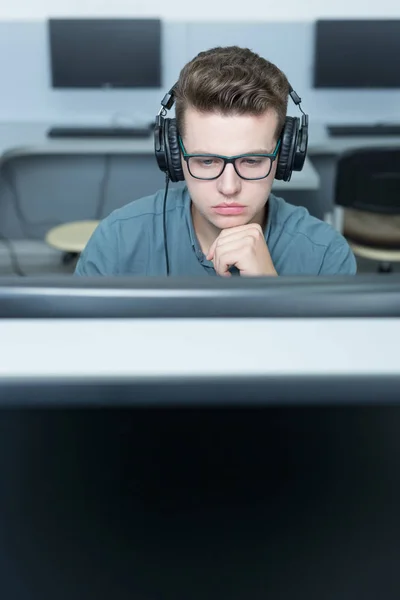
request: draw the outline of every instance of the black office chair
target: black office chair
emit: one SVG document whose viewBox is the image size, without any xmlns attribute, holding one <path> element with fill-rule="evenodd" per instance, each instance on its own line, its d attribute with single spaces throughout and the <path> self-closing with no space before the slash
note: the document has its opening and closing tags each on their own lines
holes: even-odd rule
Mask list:
<svg viewBox="0 0 400 600">
<path fill-rule="evenodd" d="M 378 148 L 374 147 L 349 151 L 340 156 L 338 160 L 335 185 L 333 225 L 346 237 L 356 256 L 377 261 L 379 272 L 392 272 L 393 263 L 400 263 L 400 148 Z"/>
</svg>

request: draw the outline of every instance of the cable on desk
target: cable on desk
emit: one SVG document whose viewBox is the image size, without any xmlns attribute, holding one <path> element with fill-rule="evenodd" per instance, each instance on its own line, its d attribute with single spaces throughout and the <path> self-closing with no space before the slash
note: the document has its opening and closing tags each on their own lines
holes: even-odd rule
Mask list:
<svg viewBox="0 0 400 600">
<path fill-rule="evenodd" d="M 22 277 L 27 275 L 24 273 L 19 263 L 18 257 L 16 252 L 11 241 L 7 237 L 0 233 L 0 242 L 2 242 L 7 249 L 10 258 L 10 262 L 13 273 Z"/>
<path fill-rule="evenodd" d="M 62 223 L 62 221 L 31 221 L 24 213 L 21 207 L 21 203 L 15 179 L 10 168 L 6 168 L 8 166 L 4 164 L 0 166 L 0 174 L 2 174 L 2 178 L 7 184 L 13 200 L 15 209 L 21 228 L 26 236 L 29 237 L 29 233 L 25 227 L 25 225 L 29 227 L 35 227 L 44 226 L 53 227 Z"/>
</svg>

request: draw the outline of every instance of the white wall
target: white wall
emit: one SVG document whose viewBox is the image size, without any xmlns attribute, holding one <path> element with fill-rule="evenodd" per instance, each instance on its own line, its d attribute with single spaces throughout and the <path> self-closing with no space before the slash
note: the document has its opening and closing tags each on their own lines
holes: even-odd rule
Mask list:
<svg viewBox="0 0 400 600">
<path fill-rule="evenodd" d="M 387 18 L 400 17 L 400 0 L 381 0 L 369 3 L 365 0 L 287 0 L 283 2 L 278 0 L 252 0 L 248 2 L 241 0 L 75 0 L 0 0 L 0 19 L 42 19 L 52 16 L 146 16 L 159 17 L 170 20 L 214 20 L 218 19 L 229 20 L 312 20 L 325 17 L 378 17 Z"/>
</svg>

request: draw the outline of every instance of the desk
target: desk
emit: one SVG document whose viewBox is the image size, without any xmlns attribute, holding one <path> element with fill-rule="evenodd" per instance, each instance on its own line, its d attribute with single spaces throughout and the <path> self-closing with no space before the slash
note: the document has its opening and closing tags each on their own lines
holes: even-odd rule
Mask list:
<svg viewBox="0 0 400 600">
<path fill-rule="evenodd" d="M 310 136 L 308 150 L 309 156 L 322 155 L 332 155 L 337 156 L 346 151 L 353 149 L 365 147 L 400 147 L 400 136 L 361 136 L 357 137 L 353 136 L 334 137 L 329 135 L 326 124 L 319 122 L 313 122 L 310 120 Z"/>
<path fill-rule="evenodd" d="M 282 378 L 282 384 L 295 377 L 327 377 L 399 375 L 400 368 L 396 350 L 396 330 L 400 335 L 400 319 L 349 318 L 345 319 L 230 319 L 225 317 L 220 319 L 108 319 L 2 319 L 0 325 L 2 344 L 0 367 L 0 381 L 49 380 L 68 383 L 79 380 L 109 382 L 123 378 L 171 381 L 182 379 L 224 378 L 261 377 Z M 250 349 L 244 354 L 231 352 L 239 338 L 241 346 Z M 212 338 L 218 361 L 206 353 Z M 373 349 L 377 347 L 387 348 L 387 352 L 380 353 L 381 361 Z M 264 339 L 274 339 L 274 346 L 266 349 Z M 346 351 L 350 343 L 352 347 L 351 361 Z M 8 397 L 0 399 L 0 404 L 7 404 Z M 25 402 L 36 402 L 38 398 L 30 397 Z M 112 353 L 105 352 L 105 348 L 115 348 Z M 268 393 L 264 400 L 268 404 Z"/>
<path fill-rule="evenodd" d="M 24 122 L 8 123 L 0 122 L 0 162 L 4 162 L 10 159 L 22 156 L 55 154 L 66 155 L 88 154 L 92 155 L 101 154 L 142 154 L 154 155 L 153 136 L 148 138 L 128 139 L 124 138 L 118 139 L 85 139 L 81 138 L 71 139 L 60 139 L 48 138 L 46 132 L 51 127 L 51 123 L 40 123 Z M 279 191 L 291 190 L 316 191 L 319 186 L 319 177 L 311 162 L 307 159 L 302 171 L 293 173 L 291 182 L 274 181 L 273 189 Z"/>
<path fill-rule="evenodd" d="M 165 186 L 165 176 L 158 168 L 154 154 L 153 137 L 109 139 L 93 138 L 58 139 L 50 138 L 46 134 L 52 124 L 43 122 L 18 122 L 10 123 L 0 122 L 0 170 L 3 166 L 1 185 L 0 211 L 1 233 L 12 239 L 30 238 L 43 239 L 51 225 L 74 221 L 103 218 L 114 210 L 130 202 L 154 193 Z M 318 212 L 316 199 L 320 185 L 319 175 L 310 160 L 306 160 L 303 171 L 293 173 L 291 182 L 273 181 L 273 192 L 292 203 L 306 206 L 314 216 L 323 216 L 322 210 Z M 11 169 L 13 176 L 6 176 L 6 169 Z M 26 221 L 22 223 L 21 214 Z"/>
</svg>

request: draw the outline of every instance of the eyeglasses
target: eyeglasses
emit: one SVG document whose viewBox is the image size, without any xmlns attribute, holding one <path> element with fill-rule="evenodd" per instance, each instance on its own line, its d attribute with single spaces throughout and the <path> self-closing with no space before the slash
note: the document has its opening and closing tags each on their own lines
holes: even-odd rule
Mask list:
<svg viewBox="0 0 400 600">
<path fill-rule="evenodd" d="M 227 164 L 233 164 L 235 171 L 239 177 L 245 180 L 257 180 L 266 178 L 270 174 L 273 163 L 277 158 L 280 145 L 279 139 L 273 154 L 244 154 L 230 157 L 219 155 L 197 154 L 188 154 L 185 149 L 181 138 L 179 135 L 179 142 L 183 157 L 187 165 L 190 175 L 196 179 L 207 180 L 214 180 L 221 176 Z"/>
</svg>

